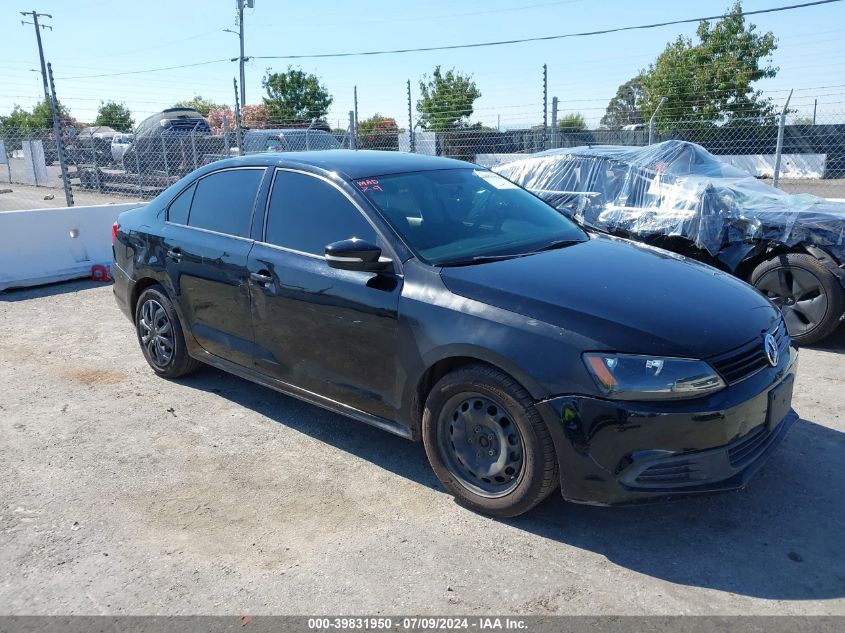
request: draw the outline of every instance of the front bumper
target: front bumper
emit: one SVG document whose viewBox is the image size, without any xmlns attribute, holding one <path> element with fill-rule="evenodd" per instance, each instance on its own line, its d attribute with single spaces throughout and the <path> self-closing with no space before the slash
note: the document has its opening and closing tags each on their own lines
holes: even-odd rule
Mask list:
<svg viewBox="0 0 845 633">
<path fill-rule="evenodd" d="M 624 402 L 576 395 L 553 398 L 536 405 L 552 432 L 560 467 L 562 495 L 569 501 L 599 505 L 608 505 L 660 499 L 680 495 L 742 488 L 767 460 L 799 417 L 790 407 L 798 351 L 790 347 L 790 353 L 778 368 L 769 369 L 707 398 L 687 401 L 661 402 Z"/>
</svg>

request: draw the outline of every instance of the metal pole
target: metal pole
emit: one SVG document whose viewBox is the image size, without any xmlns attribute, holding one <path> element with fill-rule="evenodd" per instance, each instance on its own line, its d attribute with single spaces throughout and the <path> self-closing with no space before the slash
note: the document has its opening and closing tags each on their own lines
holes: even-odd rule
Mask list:
<svg viewBox="0 0 845 633">
<path fill-rule="evenodd" d="M 51 65 L 47 63 L 47 69 L 50 91 L 49 100 L 52 114 L 54 134 L 56 138 L 58 156 L 60 164 L 60 169 L 63 182 L 67 206 L 70 207 L 74 206 L 74 201 L 64 154 L 62 134 L 61 126 L 55 93 L 55 89 Z"/>
<path fill-rule="evenodd" d="M 357 88 L 357 84 L 354 88 L 354 118 L 356 130 L 357 132 L 358 124 L 358 105 Z"/>
<path fill-rule="evenodd" d="M 349 123 L 350 145 L 350 149 L 357 150 L 357 132 L 355 127 L 354 112 L 353 110 L 349 110 Z"/>
<path fill-rule="evenodd" d="M 224 114 L 222 118 L 222 131 L 224 139 L 225 154 L 227 158 L 230 156 L 229 133 L 228 124 L 228 117 Z"/>
<path fill-rule="evenodd" d="M 548 82 L 547 65 L 543 63 L 543 137 L 541 146 L 543 150 L 547 149 L 546 144 L 548 133 Z"/>
<path fill-rule="evenodd" d="M 781 113 L 779 123 L 777 140 L 775 164 L 773 178 L 773 183 L 774 187 L 778 187 L 783 144 L 783 140 L 786 114 L 793 91 L 791 89 Z"/>
<path fill-rule="evenodd" d="M 233 82 L 235 95 L 235 113 L 236 135 L 236 142 L 239 149 L 239 155 L 243 155 L 244 153 L 242 141 L 243 141 L 241 122 L 240 104 L 238 98 L 238 85 L 237 80 L 233 78 Z"/>
<path fill-rule="evenodd" d="M 552 148 L 558 148 L 558 128 L 557 124 L 558 114 L 558 98 L 553 96 L 552 103 L 551 128 L 551 144 Z"/>
<path fill-rule="evenodd" d="M 32 16 L 35 29 L 39 54 L 45 100 L 49 102 L 51 92 L 48 86 L 48 78 L 40 31 L 43 28 L 48 28 L 52 31 L 52 27 L 48 25 L 40 25 L 38 19 L 41 16 L 52 18 L 51 14 L 38 13 L 34 10 L 30 12 L 21 12 L 21 15 L 28 16 Z M 28 23 L 22 20 L 23 25 Z"/>
<path fill-rule="evenodd" d="M 408 113 L 409 147 L 410 153 L 415 153 L 416 148 L 415 143 L 415 131 L 413 122 L 412 107 L 411 84 L 410 80 L 407 80 L 407 91 Z"/>
<path fill-rule="evenodd" d="M 650 118 L 649 122 L 649 126 L 648 145 L 653 144 L 654 135 L 655 131 L 655 120 L 656 116 L 665 103 L 666 101 L 666 97 L 661 97 L 660 101 L 657 107 Z"/>
<path fill-rule="evenodd" d="M 99 167 L 97 157 L 97 152 L 95 144 L 94 134 L 92 130 L 90 134 L 91 140 L 92 160 L 94 168 L 95 183 L 98 192 L 102 194 L 102 190 L 101 183 L 99 173 Z M 78 162 L 77 164 L 77 172 L 79 169 Z"/>
<path fill-rule="evenodd" d="M 244 38 L 244 0 L 238 0 L 239 20 L 239 30 L 240 52 L 239 62 L 240 74 L 240 96 L 241 104 L 246 104 L 245 89 L 245 75 Z"/>
<path fill-rule="evenodd" d="M 196 127 L 198 126 L 198 122 L 191 131 L 190 137 L 191 137 L 192 154 L 193 164 L 193 169 L 197 169 L 197 152 L 195 134 Z"/>
<path fill-rule="evenodd" d="M 169 169 L 169 165 L 167 153 L 167 149 L 165 139 L 163 135 L 160 138 L 162 147 L 162 151 L 164 168 L 167 179 L 169 180 L 170 176 Z"/>
<path fill-rule="evenodd" d="M 815 99 L 814 100 L 814 108 L 813 112 L 812 125 L 815 126 L 816 124 L 817 103 L 817 98 Z"/>
<path fill-rule="evenodd" d="M 137 135 L 133 133 L 133 142 L 131 147 L 135 147 L 135 153 L 134 151 L 136 166 L 136 172 L 138 176 L 138 195 L 139 199 L 143 199 L 142 188 L 142 178 L 140 164 L 139 151 L 140 149 L 137 144 Z"/>
</svg>

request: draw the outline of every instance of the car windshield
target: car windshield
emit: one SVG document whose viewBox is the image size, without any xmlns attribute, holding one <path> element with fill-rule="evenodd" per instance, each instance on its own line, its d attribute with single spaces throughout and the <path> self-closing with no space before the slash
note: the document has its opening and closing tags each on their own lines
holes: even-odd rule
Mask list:
<svg viewBox="0 0 845 633">
<path fill-rule="evenodd" d="M 433 265 L 453 265 L 480 262 L 487 258 L 518 256 L 589 239 L 580 227 L 543 201 L 493 172 L 477 169 L 459 168 L 396 174 L 359 179 L 352 181 L 374 205 L 423 261 Z"/>
</svg>

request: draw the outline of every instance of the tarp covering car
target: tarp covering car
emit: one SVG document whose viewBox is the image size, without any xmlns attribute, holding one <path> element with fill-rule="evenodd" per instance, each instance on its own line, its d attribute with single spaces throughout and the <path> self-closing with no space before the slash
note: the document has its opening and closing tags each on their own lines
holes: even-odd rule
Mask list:
<svg viewBox="0 0 845 633">
<path fill-rule="evenodd" d="M 789 195 L 720 160 L 698 145 L 682 141 L 668 141 L 645 147 L 605 146 L 565 148 L 547 151 L 495 168 L 497 172 L 537 194 L 583 224 L 616 234 L 660 245 L 669 240 L 684 239 L 702 255 L 705 251 L 717 263 L 733 272 L 749 254 L 765 249 L 810 245 L 822 248 L 842 264 L 845 260 L 845 205 L 809 195 Z"/>
</svg>

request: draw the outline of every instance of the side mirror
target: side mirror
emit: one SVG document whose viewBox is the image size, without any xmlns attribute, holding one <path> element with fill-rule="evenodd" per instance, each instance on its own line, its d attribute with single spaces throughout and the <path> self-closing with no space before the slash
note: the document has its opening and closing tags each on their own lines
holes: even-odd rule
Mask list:
<svg viewBox="0 0 845 633">
<path fill-rule="evenodd" d="M 379 273 L 389 269 L 392 264 L 392 259 L 381 257 L 381 248 L 356 237 L 328 244 L 325 248 L 325 258 L 329 266 L 336 269 Z"/>
</svg>

